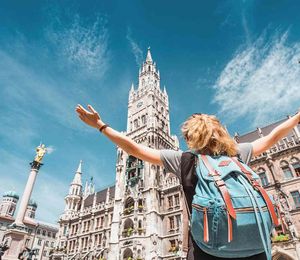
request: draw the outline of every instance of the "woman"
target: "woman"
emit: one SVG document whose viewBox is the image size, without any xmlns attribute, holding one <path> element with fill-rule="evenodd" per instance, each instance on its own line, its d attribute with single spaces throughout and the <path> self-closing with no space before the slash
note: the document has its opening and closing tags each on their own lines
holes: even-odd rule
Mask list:
<svg viewBox="0 0 300 260">
<path fill-rule="evenodd" d="M 268 135 L 258 139 L 251 143 L 236 144 L 215 116 L 200 114 L 194 114 L 187 119 L 184 123 L 181 130 L 189 148 L 197 151 L 202 154 L 213 155 L 239 156 L 245 163 L 249 163 L 252 156 L 259 155 L 268 149 L 289 133 L 300 121 L 300 113 L 296 114 L 275 128 Z M 84 109 L 81 105 L 78 105 L 75 110 L 82 121 L 92 127 L 96 128 L 122 149 L 129 154 L 144 161 L 154 164 L 162 166 L 169 172 L 175 173 L 182 182 L 187 200 L 188 207 L 191 210 L 192 197 L 195 192 L 191 186 L 195 187 L 196 180 L 192 172 L 181 172 L 182 166 L 181 164 L 183 155 L 181 151 L 166 150 L 156 150 L 140 144 L 138 144 L 128 137 L 120 133 L 104 123 L 99 115 L 92 106 L 88 105 L 88 110 Z M 194 260 L 203 259 L 207 260 L 214 259 L 229 259 L 226 258 L 215 257 L 208 254 L 203 251 L 198 247 L 189 232 L 189 243 L 188 260 Z M 255 260 L 259 260 L 266 259 L 266 255 L 263 253 L 240 259 Z M 190 156 L 190 160 L 194 160 L 195 156 Z"/>
</svg>

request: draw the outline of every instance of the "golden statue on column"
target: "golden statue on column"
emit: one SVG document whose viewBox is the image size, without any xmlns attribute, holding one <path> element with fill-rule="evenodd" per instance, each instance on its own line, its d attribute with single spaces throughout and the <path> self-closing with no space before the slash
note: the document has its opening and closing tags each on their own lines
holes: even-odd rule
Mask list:
<svg viewBox="0 0 300 260">
<path fill-rule="evenodd" d="M 43 165 L 42 162 L 42 160 L 44 156 L 47 152 L 47 149 L 45 145 L 44 144 L 40 144 L 36 149 L 36 155 L 34 159 L 30 164 L 32 168 L 32 169 L 36 169 L 39 170 L 40 166 Z"/>
<path fill-rule="evenodd" d="M 39 163 L 41 163 L 42 160 L 47 151 L 47 149 L 44 144 L 40 144 L 36 149 L 36 155 L 34 159 L 34 161 L 35 161 Z"/>
</svg>

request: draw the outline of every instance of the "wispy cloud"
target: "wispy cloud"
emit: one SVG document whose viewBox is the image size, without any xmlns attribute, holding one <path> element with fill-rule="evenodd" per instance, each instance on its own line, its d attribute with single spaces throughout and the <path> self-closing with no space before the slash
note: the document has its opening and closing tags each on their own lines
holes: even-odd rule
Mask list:
<svg viewBox="0 0 300 260">
<path fill-rule="evenodd" d="M 41 173 L 38 177 L 32 197 L 38 202 L 37 218 L 47 221 L 56 221 L 64 206 L 64 200 L 73 172 L 64 172 L 67 167 L 63 165 L 53 165 L 53 157 L 59 157 L 72 162 L 73 153 L 65 154 L 62 147 L 71 140 L 78 131 L 93 131 L 79 121 L 74 110 L 76 103 L 85 100 L 94 100 L 94 96 L 90 96 L 88 89 L 84 87 L 92 79 L 96 78 L 98 85 L 109 65 L 109 54 L 107 44 L 107 32 L 105 28 L 105 21 L 98 17 L 91 22 L 82 20 L 77 16 L 70 22 L 56 29 L 50 40 L 50 28 L 45 29 L 47 35 L 36 41 L 28 38 L 23 33 L 17 33 L 0 45 L 0 120 L 1 124 L 0 133 L 0 140 L 1 144 L 0 155 L 1 160 L 0 169 L 1 180 L 0 189 L 1 194 L 10 189 L 16 190 L 21 197 L 27 179 L 29 170 L 28 149 L 35 147 L 40 140 L 55 145 L 48 147 L 48 153 L 54 153 L 48 166 L 53 172 L 47 172 L 47 167 L 41 168 Z M 67 181 L 65 178 L 67 173 L 71 177 Z M 83 158 L 90 162 L 89 155 Z M 91 171 L 96 174 L 96 167 Z M 84 153 L 82 148 L 80 153 Z"/>
<path fill-rule="evenodd" d="M 1 120 L 3 120 L 7 122 L 0 131 L 5 137 L 9 132 L 10 136 L 15 131 L 17 136 L 21 136 L 19 130 L 23 121 L 25 127 L 25 134 L 28 130 L 28 136 L 34 136 L 34 129 L 38 124 L 38 119 L 37 114 L 42 112 L 44 117 L 48 116 L 67 128 L 82 128 L 74 114 L 75 100 L 70 92 L 58 87 L 61 83 L 29 66 L 24 64 L 17 59 L 6 52 L 0 50 L 0 67 L 1 85 L 0 94 L 6 97 L 2 104 L 6 108 L 6 112 L 0 115 Z M 17 120 L 20 120 L 17 126 L 16 124 Z"/>
<path fill-rule="evenodd" d="M 62 23 L 59 17 L 56 17 L 56 21 L 55 26 L 50 28 L 46 31 L 48 38 L 52 41 L 56 48 L 59 55 L 63 57 L 67 63 L 69 65 L 76 69 L 81 70 L 85 73 L 89 73 L 99 77 L 104 75 L 109 65 L 108 37 L 108 33 L 105 25 L 106 23 L 104 18 L 99 15 L 91 22 L 83 19 L 77 14 L 71 20 L 70 24 Z M 65 61 L 64 65 L 66 65 Z"/>
<path fill-rule="evenodd" d="M 132 37 L 132 33 L 130 28 L 128 26 L 127 31 L 127 33 L 126 37 L 130 45 L 131 49 L 132 52 L 135 58 L 137 66 L 140 66 L 142 64 L 143 60 L 143 52 L 142 50 L 137 43 Z"/>
<path fill-rule="evenodd" d="M 54 147 L 50 145 L 51 146 L 47 146 L 47 152 L 48 154 L 52 154 L 55 150 L 55 148 Z"/>
<path fill-rule="evenodd" d="M 251 36 L 249 28 L 248 23 L 245 12 L 245 10 L 242 10 L 242 26 L 245 34 L 246 42 L 249 46 L 251 43 Z"/>
<path fill-rule="evenodd" d="M 300 93 L 299 89 L 300 83 L 300 65 L 297 63 L 300 55 L 300 42 L 292 43 L 288 43 L 288 31 L 283 34 L 271 37 L 271 39 L 267 41 L 267 34 L 263 34 L 252 44 L 239 50 L 223 69 L 214 86 L 215 92 L 214 102 L 220 106 L 220 113 L 224 113 L 227 118 L 233 121 L 243 117 L 252 120 L 252 126 L 256 126 L 276 118 L 280 115 L 284 115 L 292 112 L 299 107 Z"/>
</svg>

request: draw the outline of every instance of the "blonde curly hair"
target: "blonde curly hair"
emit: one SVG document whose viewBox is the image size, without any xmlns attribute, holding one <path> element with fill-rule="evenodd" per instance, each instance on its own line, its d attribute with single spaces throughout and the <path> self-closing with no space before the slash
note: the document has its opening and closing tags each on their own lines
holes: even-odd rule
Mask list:
<svg viewBox="0 0 300 260">
<path fill-rule="evenodd" d="M 181 128 L 182 133 L 188 145 L 189 149 L 197 151 L 204 154 L 214 155 L 218 155 L 237 156 L 237 147 L 236 143 L 233 138 L 231 138 L 229 134 L 225 128 L 216 117 L 212 115 L 202 114 L 198 113 L 191 116 L 184 122 Z"/>
</svg>

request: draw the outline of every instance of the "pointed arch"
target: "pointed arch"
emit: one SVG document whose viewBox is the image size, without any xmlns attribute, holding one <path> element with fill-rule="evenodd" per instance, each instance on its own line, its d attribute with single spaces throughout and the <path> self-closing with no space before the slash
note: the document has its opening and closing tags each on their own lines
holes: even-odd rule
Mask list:
<svg viewBox="0 0 300 260">
<path fill-rule="evenodd" d="M 133 253 L 131 249 L 130 248 L 126 248 L 123 253 L 123 259 L 126 260 L 130 257 L 133 258 Z"/>
<path fill-rule="evenodd" d="M 276 246 L 273 248 L 272 259 L 275 260 L 295 260 L 295 258 L 288 252 Z"/>
</svg>

